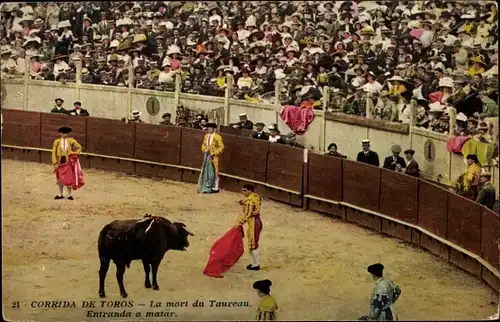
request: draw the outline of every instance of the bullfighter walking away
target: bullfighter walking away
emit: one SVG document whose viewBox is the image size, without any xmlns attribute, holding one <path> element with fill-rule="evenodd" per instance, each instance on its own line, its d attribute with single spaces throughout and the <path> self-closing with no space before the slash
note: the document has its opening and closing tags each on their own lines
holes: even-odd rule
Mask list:
<svg viewBox="0 0 500 322">
<path fill-rule="evenodd" d="M 273 321 L 277 320 L 276 317 L 276 312 L 278 308 L 276 300 L 270 294 L 270 288 L 272 284 L 271 280 L 265 279 L 267 280 L 261 280 L 257 281 L 253 284 L 253 288 L 257 290 L 257 293 L 260 298 L 259 306 L 257 310 L 256 319 L 258 321 Z"/>
<path fill-rule="evenodd" d="M 71 194 L 73 189 L 77 189 L 84 185 L 83 176 L 78 157 L 81 152 L 81 146 L 75 139 L 67 136 L 73 130 L 68 127 L 62 127 L 57 130 L 62 136 L 53 142 L 52 153 L 52 163 L 54 166 L 54 172 L 56 176 L 59 189 L 59 194 L 53 199 L 63 199 L 63 191 L 65 185 L 67 187 L 68 195 L 68 200 L 73 200 Z"/>
<path fill-rule="evenodd" d="M 206 126 L 208 132 L 204 137 L 201 149 L 204 154 L 204 159 L 198 182 L 198 193 L 215 193 L 219 192 L 219 158 L 224 149 L 224 145 L 222 136 L 215 132 L 217 127 L 216 123 L 207 123 Z"/>
<path fill-rule="evenodd" d="M 370 315 L 361 317 L 360 320 L 371 321 L 397 321 L 397 316 L 394 305 L 401 293 L 401 289 L 390 280 L 383 278 L 383 272 L 384 266 L 379 263 L 368 266 L 368 270 L 375 282 L 375 287 L 371 294 L 370 305 Z"/>
<path fill-rule="evenodd" d="M 237 222 L 237 225 L 241 226 L 247 223 L 248 225 L 247 233 L 248 245 L 252 260 L 252 264 L 247 265 L 247 270 L 260 270 L 259 254 L 258 252 L 260 235 L 263 226 L 260 218 L 261 198 L 258 194 L 254 192 L 255 189 L 253 185 L 248 184 L 243 186 L 242 192 L 246 199 L 239 202 L 243 207 L 243 213 Z"/>
</svg>

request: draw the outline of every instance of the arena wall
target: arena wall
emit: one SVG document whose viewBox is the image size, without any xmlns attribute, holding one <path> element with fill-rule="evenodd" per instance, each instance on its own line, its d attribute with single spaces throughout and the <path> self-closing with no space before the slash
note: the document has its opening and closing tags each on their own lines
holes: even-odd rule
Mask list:
<svg viewBox="0 0 500 322">
<path fill-rule="evenodd" d="M 2 80 L 6 94 L 1 105 L 6 108 L 40 112 L 48 112 L 53 108 L 55 98 L 60 97 L 65 100 L 64 107 L 71 108 L 73 102 L 79 100 L 92 116 L 101 118 L 118 119 L 128 116 L 134 108 L 142 112 L 142 119 L 148 123 L 157 124 L 161 119 L 161 114 L 168 112 L 176 116 L 176 106 L 180 104 L 198 110 L 213 110 L 223 107 L 225 115 L 222 119 L 222 125 L 227 125 L 231 122 L 237 122 L 239 113 L 247 113 L 249 119 L 255 122 L 260 121 L 268 125 L 276 122 L 283 133 L 292 132 L 277 114 L 282 106 L 262 103 L 252 103 L 227 97 L 215 97 L 181 93 L 179 81 L 175 92 L 161 92 L 141 89 L 76 83 L 64 84 L 59 82 L 27 80 Z M 328 144 L 334 142 L 338 145 L 340 152 L 353 159 L 359 150 L 361 139 L 370 139 L 373 150 L 378 152 L 381 158 L 391 154 L 390 147 L 396 143 L 405 149 L 410 147 L 416 151 L 415 158 L 420 166 L 423 178 L 437 182 L 443 185 L 451 185 L 465 169 L 463 156 L 447 152 L 448 135 L 400 124 L 337 113 L 329 114 L 315 109 L 315 118 L 304 135 L 297 136 L 297 141 L 311 151 L 324 152 Z M 154 115 L 149 114 L 145 104 L 151 96 L 157 98 L 160 104 L 160 111 Z M 494 185 L 498 194 L 500 190 L 498 182 L 498 167 L 492 167 Z M 432 157 L 429 158 L 428 143 L 430 139 L 434 147 Z"/>
<path fill-rule="evenodd" d="M 222 133 L 226 147 L 221 162 L 221 187 L 231 191 L 239 191 L 243 183 L 254 183 L 261 194 L 272 199 L 346 220 L 421 247 L 480 278 L 495 290 L 499 292 L 499 215 L 470 200 L 463 198 L 429 182 L 357 162 L 311 153 L 306 150 L 271 143 L 242 136 L 243 131 L 231 129 L 237 133 Z M 3 139 L 2 146 L 3 158 L 47 163 L 51 163 L 51 141 L 57 137 L 56 129 L 60 126 L 73 126 L 73 135 L 84 147 L 81 160 L 83 166 L 151 177 L 156 177 L 195 183 L 202 163 L 201 144 L 204 132 L 190 128 L 162 127 L 150 124 L 128 124 L 115 120 L 91 117 L 81 118 L 62 115 L 9 109 L 3 111 Z"/>
</svg>

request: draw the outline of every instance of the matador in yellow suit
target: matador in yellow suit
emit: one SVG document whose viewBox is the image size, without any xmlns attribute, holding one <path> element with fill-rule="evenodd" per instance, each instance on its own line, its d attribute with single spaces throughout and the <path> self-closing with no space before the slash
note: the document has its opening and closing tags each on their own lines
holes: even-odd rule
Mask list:
<svg viewBox="0 0 500 322">
<path fill-rule="evenodd" d="M 52 163 L 54 167 L 54 171 L 56 174 L 57 182 L 59 189 L 59 194 L 53 199 L 63 199 L 63 193 L 64 185 L 60 179 L 60 175 L 64 168 L 60 166 L 70 162 L 70 155 L 80 155 L 82 147 L 74 138 L 68 137 L 68 134 L 73 130 L 68 127 L 62 127 L 57 130 L 61 135 L 61 137 L 55 140 L 54 139 L 52 150 Z M 73 201 L 73 197 L 71 196 L 72 188 L 71 186 L 67 186 L 68 194 L 68 199 Z"/>
<path fill-rule="evenodd" d="M 246 268 L 250 270 L 260 270 L 259 253 L 258 253 L 260 234 L 263 227 L 260 216 L 261 204 L 261 198 L 258 194 L 254 192 L 255 189 L 253 185 L 243 185 L 242 192 L 246 199 L 239 202 L 243 207 L 243 212 L 237 222 L 238 227 L 248 223 L 247 236 L 248 246 L 252 259 L 252 264 L 249 264 Z"/>
<path fill-rule="evenodd" d="M 204 154 L 204 159 L 198 182 L 198 193 L 215 193 L 219 192 L 219 171 L 220 157 L 224 149 L 223 137 L 214 131 L 218 126 L 214 123 L 207 123 L 206 125 L 208 132 L 204 137 L 202 144 L 201 149 Z"/>
</svg>

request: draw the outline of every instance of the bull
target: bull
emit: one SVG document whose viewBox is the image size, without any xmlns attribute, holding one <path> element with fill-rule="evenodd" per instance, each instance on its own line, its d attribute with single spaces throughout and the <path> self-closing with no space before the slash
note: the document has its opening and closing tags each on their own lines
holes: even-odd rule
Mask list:
<svg viewBox="0 0 500 322">
<path fill-rule="evenodd" d="M 105 298 L 105 279 L 111 260 L 115 263 L 117 269 L 116 276 L 122 298 L 126 298 L 128 295 L 125 290 L 123 282 L 123 278 L 126 268 L 129 268 L 132 260 L 142 260 L 145 273 L 145 287 L 155 290 L 159 290 L 159 286 L 157 282 L 157 276 L 158 268 L 165 254 L 169 250 L 185 251 L 189 245 L 188 236 L 195 236 L 187 230 L 185 224 L 178 222 L 173 223 L 164 217 L 154 216 L 146 214 L 142 220 L 116 220 L 104 226 L 99 235 L 98 242 L 98 252 L 100 261 L 99 280 L 99 297 Z M 149 278 L 150 271 L 152 272 L 152 285 Z"/>
</svg>

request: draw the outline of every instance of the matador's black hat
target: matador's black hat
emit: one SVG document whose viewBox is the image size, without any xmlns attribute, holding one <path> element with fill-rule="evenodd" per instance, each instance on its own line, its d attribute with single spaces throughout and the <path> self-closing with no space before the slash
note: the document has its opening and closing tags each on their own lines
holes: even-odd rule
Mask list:
<svg viewBox="0 0 500 322">
<path fill-rule="evenodd" d="M 66 134 L 70 133 L 72 130 L 70 127 L 66 127 L 64 126 L 58 129 L 58 131 L 59 133 Z"/>
<path fill-rule="evenodd" d="M 258 290 L 265 294 L 269 294 L 270 292 L 270 288 L 272 284 L 273 283 L 269 280 L 267 279 L 265 280 L 261 280 L 257 281 L 253 284 L 253 288 Z"/>
<path fill-rule="evenodd" d="M 369 266 L 368 265 L 367 271 L 372 274 L 376 276 L 382 276 L 384 267 L 382 264 L 378 263 L 374 264 L 373 264 Z"/>
<path fill-rule="evenodd" d="M 210 128 L 217 128 L 217 124 L 215 123 L 207 123 L 206 122 L 205 127 Z"/>
</svg>

